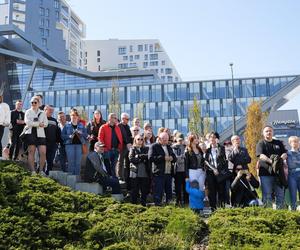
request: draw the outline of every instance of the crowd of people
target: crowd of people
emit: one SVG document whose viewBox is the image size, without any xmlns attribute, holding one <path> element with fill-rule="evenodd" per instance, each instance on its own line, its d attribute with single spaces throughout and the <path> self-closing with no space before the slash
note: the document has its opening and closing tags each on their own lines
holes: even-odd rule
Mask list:
<svg viewBox="0 0 300 250">
<path fill-rule="evenodd" d="M 289 190 L 291 202 L 291 209 L 295 210 L 297 206 L 297 195 L 300 191 L 300 163 L 299 138 L 295 136 L 288 138 L 291 149 L 287 151 L 282 142 L 273 138 L 273 130 L 271 126 L 264 126 L 262 133 L 262 139 L 256 146 L 256 155 L 258 159 L 257 174 L 249 171 L 248 165 L 252 160 L 246 148 L 242 146 L 240 137 L 236 134 L 228 141 L 221 145 L 218 132 L 210 132 L 204 137 L 200 137 L 196 134 L 190 132 L 186 136 L 178 131 L 172 131 L 167 128 L 159 128 L 156 135 L 150 123 L 145 123 L 141 128 L 140 119 L 134 118 L 131 122 L 129 114 L 123 112 L 120 117 L 113 113 L 109 113 L 107 121 L 103 120 L 101 111 L 95 110 L 92 120 L 87 124 L 81 118 L 77 110 L 73 107 L 67 115 L 61 111 L 57 113 L 57 119 L 53 117 L 54 109 L 51 105 L 43 105 L 43 96 L 37 95 L 31 98 L 30 103 L 31 107 L 24 112 L 22 100 L 18 100 L 14 110 L 10 111 L 8 106 L 0 96 L 0 139 L 2 139 L 4 127 L 9 127 L 10 133 L 10 142 L 3 151 L 10 160 L 18 160 L 20 156 L 20 150 L 27 152 L 28 165 L 33 175 L 39 174 L 47 176 L 56 164 L 62 170 L 74 175 L 80 175 L 83 180 L 89 182 L 99 182 L 105 189 L 111 189 L 112 194 L 118 194 L 122 191 L 120 184 L 125 183 L 132 203 L 146 205 L 151 195 L 155 205 L 159 206 L 170 203 L 173 199 L 173 193 L 176 193 L 176 204 L 180 206 L 188 205 L 197 212 L 201 213 L 206 201 L 213 211 L 220 207 L 242 207 L 261 204 L 256 189 L 261 186 L 263 206 L 271 206 L 274 200 L 278 209 L 285 207 L 284 193 Z M 2 157 L 2 144 L 0 152 Z"/>
</svg>

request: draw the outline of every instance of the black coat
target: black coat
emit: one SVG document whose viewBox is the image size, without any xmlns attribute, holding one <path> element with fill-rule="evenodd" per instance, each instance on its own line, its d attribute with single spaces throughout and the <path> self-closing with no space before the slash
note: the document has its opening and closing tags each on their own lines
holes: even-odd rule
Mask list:
<svg viewBox="0 0 300 250">
<path fill-rule="evenodd" d="M 186 175 L 188 178 L 189 174 L 188 176 L 189 169 L 195 169 L 193 170 L 199 169 L 203 169 L 204 171 L 204 160 L 203 153 L 201 152 L 199 152 L 201 156 L 201 161 L 200 166 L 198 163 L 196 153 L 195 155 L 194 151 L 190 152 L 191 151 L 186 151 L 185 154 L 185 163 Z"/>
<path fill-rule="evenodd" d="M 149 177 L 151 176 L 151 171 L 148 156 L 149 147 L 144 147 L 140 148 L 140 152 L 137 147 L 132 147 L 130 150 L 129 155 L 129 159 L 130 163 L 134 165 L 137 169 L 139 164 L 140 163 L 144 163 L 146 167 L 146 171 Z"/>
<path fill-rule="evenodd" d="M 110 162 L 108 159 L 104 159 L 104 164 L 105 166 L 107 171 L 104 171 L 103 167 L 102 169 L 101 167 L 100 158 L 97 152 L 93 151 L 94 152 L 91 152 L 87 155 L 86 164 L 82 172 L 83 180 L 83 181 L 88 182 L 97 182 L 101 184 L 103 184 L 105 179 L 112 175 L 112 174 L 110 166 Z"/>
<path fill-rule="evenodd" d="M 154 164 L 152 168 L 152 172 L 154 176 L 160 176 L 165 174 L 165 153 L 160 143 L 155 143 L 150 146 L 148 156 L 150 161 L 150 165 L 151 163 L 155 163 Z M 171 173 L 174 174 L 174 166 L 176 162 L 177 159 L 170 145 L 167 145 L 167 149 L 170 157 L 171 155 L 173 159 L 172 164 Z"/>
<path fill-rule="evenodd" d="M 248 165 L 251 161 L 251 158 L 248 153 L 247 149 L 243 147 L 241 147 L 236 151 L 232 150 L 229 154 L 228 157 L 228 161 L 230 161 L 233 165 L 234 170 L 236 167 L 236 166 L 240 165 L 244 168 L 242 169 L 247 169 L 247 163 Z"/>
<path fill-rule="evenodd" d="M 211 147 L 208 148 L 206 153 L 205 156 L 205 160 L 209 162 L 212 166 L 217 167 L 218 171 L 221 172 L 222 172 L 222 170 L 228 169 L 228 164 L 227 160 L 224 146 L 221 146 L 219 143 L 217 146 L 217 166 L 214 166 L 214 165 L 211 160 L 212 158 Z M 211 169 L 208 168 L 207 171 L 208 169 L 207 173 L 213 173 Z"/>
</svg>

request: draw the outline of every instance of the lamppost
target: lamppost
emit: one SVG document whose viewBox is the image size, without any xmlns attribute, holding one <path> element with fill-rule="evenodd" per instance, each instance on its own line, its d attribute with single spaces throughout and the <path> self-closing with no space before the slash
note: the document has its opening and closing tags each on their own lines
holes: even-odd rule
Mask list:
<svg viewBox="0 0 300 250">
<path fill-rule="evenodd" d="M 234 107 L 235 103 L 234 98 L 235 100 L 234 93 L 234 84 L 233 69 L 233 63 L 230 63 L 229 65 L 231 69 L 232 83 L 232 119 L 233 121 L 232 125 L 233 123 L 232 128 L 232 135 L 236 135 L 236 129 L 235 114 L 234 109 L 235 111 Z"/>
</svg>

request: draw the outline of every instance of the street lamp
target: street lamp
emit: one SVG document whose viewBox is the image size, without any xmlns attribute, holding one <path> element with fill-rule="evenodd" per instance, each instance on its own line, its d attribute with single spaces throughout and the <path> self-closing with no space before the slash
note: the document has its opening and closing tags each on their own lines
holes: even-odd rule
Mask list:
<svg viewBox="0 0 300 250">
<path fill-rule="evenodd" d="M 236 124 L 235 119 L 234 104 L 235 104 L 234 97 L 234 84 L 233 69 L 233 63 L 230 63 L 229 65 L 231 69 L 232 83 L 232 118 L 233 122 L 232 129 L 232 135 L 236 135 Z"/>
</svg>

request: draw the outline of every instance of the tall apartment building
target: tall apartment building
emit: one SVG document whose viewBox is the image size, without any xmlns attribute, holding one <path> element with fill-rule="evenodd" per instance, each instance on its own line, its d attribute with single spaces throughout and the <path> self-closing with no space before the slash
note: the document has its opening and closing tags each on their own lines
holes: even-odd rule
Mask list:
<svg viewBox="0 0 300 250">
<path fill-rule="evenodd" d="M 83 40 L 86 36 L 86 26 L 84 22 L 80 18 L 72 9 L 66 0 L 60 0 L 59 13 L 56 28 L 63 31 L 63 38 L 66 42 L 66 47 L 68 50 L 68 57 L 70 61 L 70 66 L 78 68 L 84 68 L 85 56 L 85 44 Z"/>
<path fill-rule="evenodd" d="M 82 39 L 85 38 L 85 25 L 75 13 L 71 9 L 65 0 L 0 0 L 0 24 L 15 25 L 25 33 L 31 40 L 33 42 L 45 50 L 50 52 L 61 63 L 73 66 L 74 67 L 79 68 L 83 67 L 84 55 L 83 51 L 84 47 L 82 43 Z"/>
<path fill-rule="evenodd" d="M 108 40 L 86 40 L 86 60 L 85 64 L 88 71 L 93 71 L 93 72 L 110 70 L 121 69 L 128 69 L 133 68 L 141 70 L 155 70 L 158 76 L 165 82 L 177 82 L 182 80 L 171 60 L 158 39 L 137 40 L 128 40 L 110 39 Z"/>
</svg>

